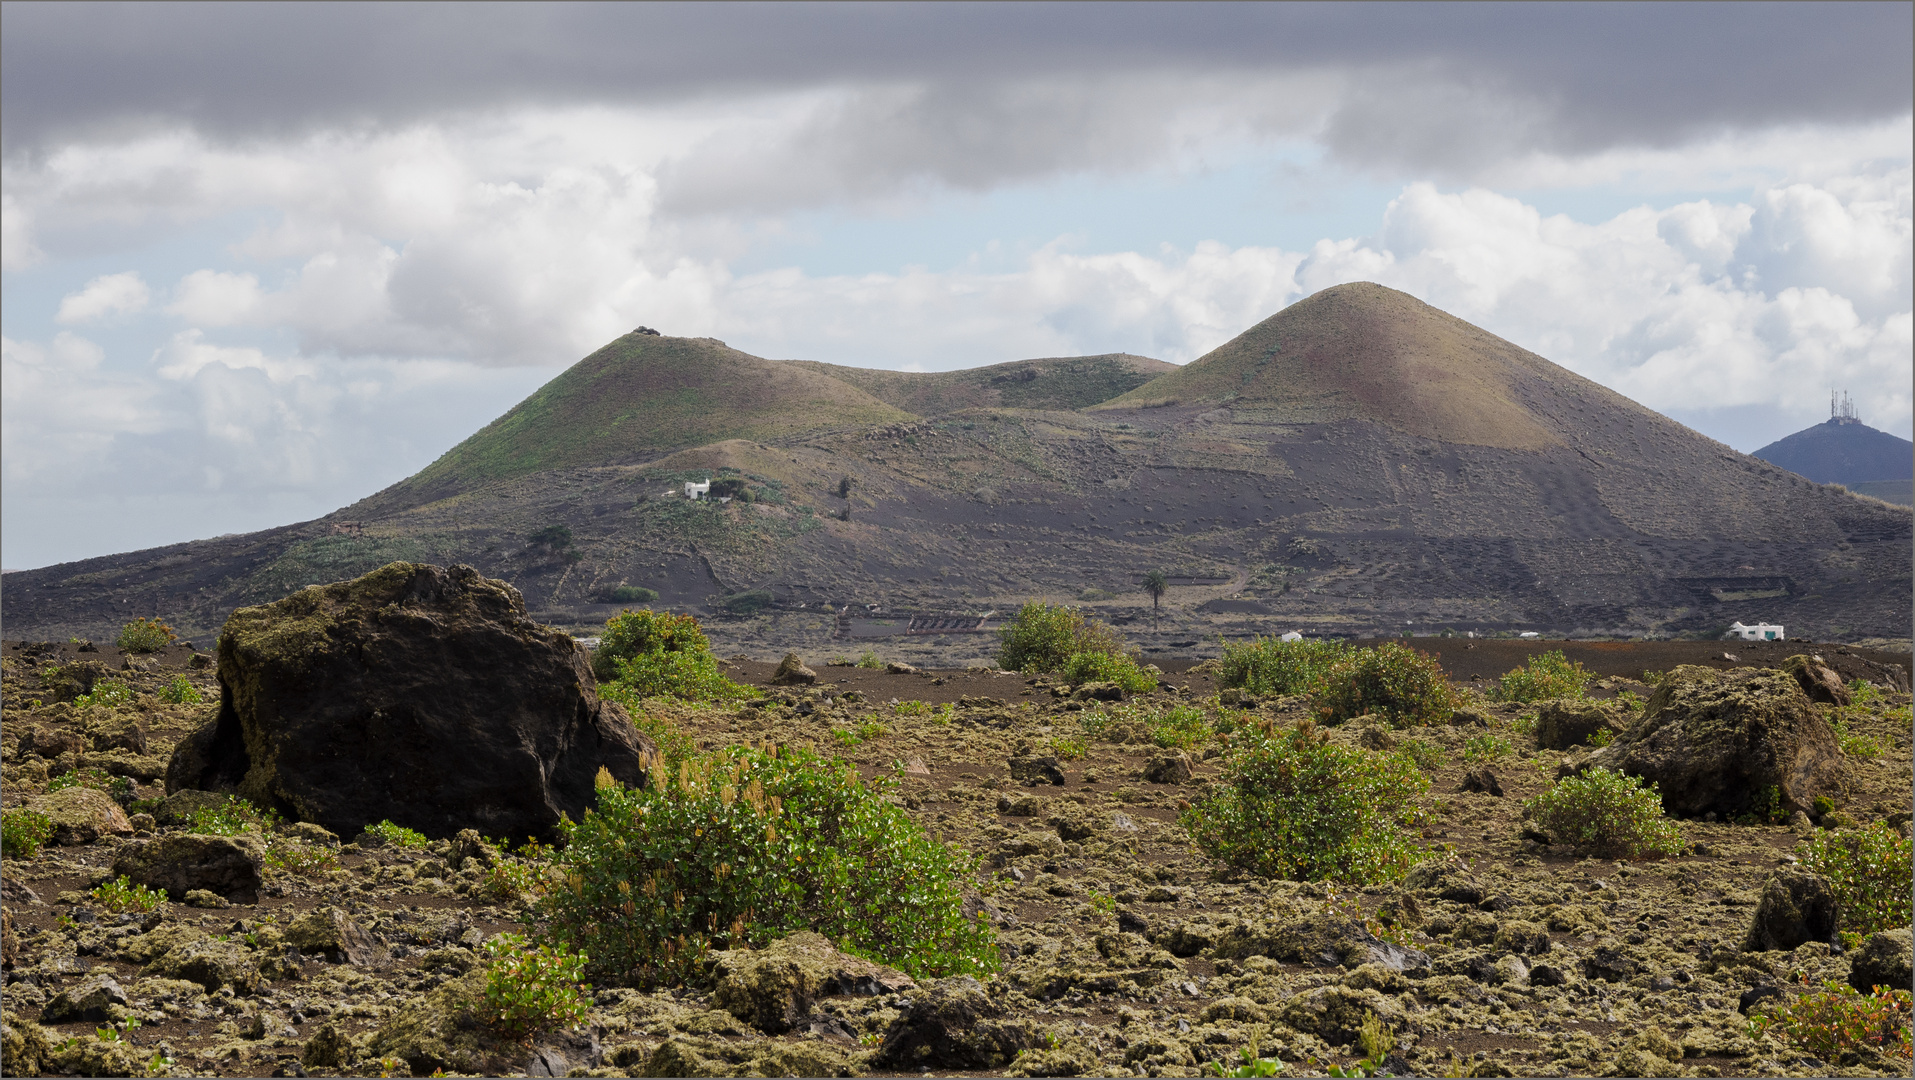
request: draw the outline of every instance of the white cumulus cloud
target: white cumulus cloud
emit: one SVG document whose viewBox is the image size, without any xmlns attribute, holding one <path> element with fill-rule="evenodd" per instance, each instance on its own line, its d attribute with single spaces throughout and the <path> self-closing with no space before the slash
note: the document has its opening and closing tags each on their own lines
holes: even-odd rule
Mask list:
<svg viewBox="0 0 1915 1080">
<path fill-rule="evenodd" d="M 150 291 L 136 270 L 94 277 L 82 290 L 63 297 L 55 317 L 61 324 L 72 324 L 92 321 L 106 316 L 137 313 L 145 310 L 150 300 Z"/>
</svg>

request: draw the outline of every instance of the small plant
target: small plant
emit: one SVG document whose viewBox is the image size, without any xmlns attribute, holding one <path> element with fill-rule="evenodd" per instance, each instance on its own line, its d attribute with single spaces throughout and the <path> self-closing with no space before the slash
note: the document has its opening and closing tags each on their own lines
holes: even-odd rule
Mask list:
<svg viewBox="0 0 1915 1080">
<path fill-rule="evenodd" d="M 1507 739 L 1493 734 L 1482 734 L 1469 737 L 1464 743 L 1463 763 L 1472 765 L 1496 760 L 1511 753 L 1511 746 Z"/>
<path fill-rule="evenodd" d="M 1807 990 L 1785 1006 L 1750 1020 L 1751 1035 L 1771 1034 L 1830 1063 L 1840 1062 L 1846 1052 L 1867 1048 L 1907 1062 L 1915 1053 L 1915 1043 L 1911 1043 L 1911 990 L 1878 986 L 1865 995 L 1843 982 L 1827 981 L 1820 990 Z"/>
<path fill-rule="evenodd" d="M 1736 819 L 1741 824 L 1769 824 L 1774 825 L 1787 824 L 1788 815 L 1781 799 L 1779 788 L 1771 785 L 1758 789 L 1751 798 L 1750 810 Z"/>
<path fill-rule="evenodd" d="M 1399 879 L 1423 854 L 1411 839 L 1422 816 L 1414 800 L 1428 790 L 1430 781 L 1406 755 L 1389 755 L 1338 745 L 1308 722 L 1280 732 L 1266 721 L 1243 735 L 1225 761 L 1225 782 L 1216 793 L 1184 810 L 1181 820 L 1197 845 L 1216 858 L 1266 876 L 1299 880 L 1331 880 L 1370 884 Z"/>
<path fill-rule="evenodd" d="M 89 693 L 78 695 L 74 700 L 75 707 L 84 710 L 96 708 L 114 708 L 133 704 L 136 695 L 132 688 L 122 680 L 112 679 L 103 679 L 96 682 Z"/>
<path fill-rule="evenodd" d="M 1456 694 L 1438 664 L 1426 654 L 1393 641 L 1373 648 L 1348 651 L 1333 661 L 1321 675 L 1310 696 L 1313 710 L 1322 722 L 1335 723 L 1368 714 L 1384 715 L 1397 727 L 1448 722 L 1455 706 Z"/>
<path fill-rule="evenodd" d="M 176 677 L 162 687 L 156 695 L 159 701 L 166 704 L 201 704 L 204 699 L 203 695 L 184 675 Z"/>
<path fill-rule="evenodd" d="M 511 1038 L 524 1038 L 541 1031 L 574 1025 L 589 1012 L 591 986 L 582 982 L 589 957 L 547 945 L 532 946 L 523 936 L 509 933 L 496 935 L 485 942 L 488 965 L 485 995 L 489 1020 Z"/>
<path fill-rule="evenodd" d="M 1612 744 L 1616 736 L 1616 732 L 1608 726 L 1599 726 L 1588 734 L 1585 740 L 1586 745 L 1596 748 L 1605 747 Z"/>
<path fill-rule="evenodd" d="M 314 875 L 331 869 L 338 864 L 335 853 L 323 847 L 280 842 L 269 845 L 263 859 L 266 868 L 302 875 Z"/>
<path fill-rule="evenodd" d="M 1078 609 L 1038 602 L 1024 604 L 1015 618 L 999 630 L 1000 644 L 997 661 L 1001 668 L 1040 674 L 1060 671 L 1077 653 L 1122 654 L 1121 643 L 1115 632 L 1100 623 L 1086 619 Z"/>
<path fill-rule="evenodd" d="M 902 716 L 919 717 L 928 716 L 932 710 L 932 706 L 923 701 L 917 700 L 896 702 L 892 707 L 894 712 Z"/>
<path fill-rule="evenodd" d="M 10 858 L 33 859 L 55 834 L 55 826 L 50 816 L 40 811 L 22 808 L 13 808 L 0 811 L 0 853 Z"/>
<path fill-rule="evenodd" d="M 622 584 L 613 587 L 602 594 L 608 602 L 622 604 L 648 604 L 656 602 L 659 598 L 658 592 L 649 588 Z"/>
<path fill-rule="evenodd" d="M 156 910 L 169 899 L 165 889 L 153 890 L 143 885 L 135 884 L 125 875 L 121 875 L 115 880 L 103 883 L 93 888 L 89 894 L 103 907 L 112 912 L 137 912 L 146 913 Z"/>
<path fill-rule="evenodd" d="M 1883 696 L 1880 689 L 1872 683 L 1864 679 L 1858 678 L 1850 681 L 1847 685 L 1851 698 L 1851 704 L 1858 706 L 1866 706 L 1882 700 Z"/>
<path fill-rule="evenodd" d="M 1644 787 L 1638 780 L 1598 767 L 1580 775 L 1563 778 L 1546 791 L 1525 803 L 1524 812 L 1552 841 L 1569 844 L 1603 858 L 1635 858 L 1680 855 L 1684 845 L 1678 825 L 1664 816 L 1661 797 L 1653 786 Z"/>
<path fill-rule="evenodd" d="M 1178 705 L 1151 716 L 1147 722 L 1149 737 L 1154 745 L 1169 749 L 1193 749 L 1208 741 L 1213 733 L 1204 711 L 1191 705 Z"/>
<path fill-rule="evenodd" d="M 1863 760 L 1873 760 L 1881 756 L 1883 752 L 1882 747 L 1873 738 L 1853 732 L 1850 727 L 1847 710 L 1839 710 L 1831 724 L 1840 749 L 1844 754 Z"/>
<path fill-rule="evenodd" d="M 1075 761 L 1084 758 L 1088 752 L 1088 745 L 1085 739 L 1079 736 L 1053 735 L 1048 742 L 1053 755 L 1063 761 Z"/>
<path fill-rule="evenodd" d="M 86 787 L 103 792 L 123 806 L 132 800 L 135 789 L 134 781 L 126 777 L 112 775 L 96 767 L 86 767 L 68 771 L 50 779 L 47 786 L 49 792 L 57 791 L 75 787 Z"/>
<path fill-rule="evenodd" d="M 1406 756 L 1425 772 L 1431 772 L 1443 767 L 1447 761 L 1447 755 L 1439 746 L 1425 740 L 1410 738 L 1400 740 L 1397 747 L 1398 751 Z"/>
<path fill-rule="evenodd" d="M 1122 653 L 1100 652 L 1079 652 L 1070 656 L 1060 671 L 1074 686 L 1092 682 L 1112 682 L 1128 694 L 1147 693 L 1157 688 L 1158 681 L 1131 657 Z"/>
<path fill-rule="evenodd" d="M 156 617 L 150 618 L 137 618 L 125 624 L 119 632 L 116 643 L 123 650 L 134 653 L 149 653 L 161 650 L 177 639 L 176 631 Z"/>
<path fill-rule="evenodd" d="M 237 836 L 249 831 L 264 831 L 268 820 L 247 801 L 236 796 L 229 796 L 221 805 L 210 807 L 203 807 L 193 812 L 187 826 L 187 832 L 214 835 Z"/>
<path fill-rule="evenodd" d="M 1915 844 L 1879 820 L 1862 829 L 1820 830 L 1796 849 L 1803 866 L 1827 879 L 1835 894 L 1844 942 L 1851 948 L 1874 932 L 1908 926 L 1915 917 L 1910 895 L 1915 889 Z"/>
<path fill-rule="evenodd" d="M 1227 1067 L 1220 1061 L 1209 1063 L 1206 1067 L 1208 1075 L 1237 1078 L 1274 1077 L 1283 1075 L 1285 1066 L 1279 1058 L 1259 1058 L 1254 1048 L 1239 1048 L 1239 1054 L 1243 1062 L 1236 1066 Z"/>
<path fill-rule="evenodd" d="M 412 829 L 397 825 L 389 820 L 383 820 L 376 824 L 366 826 L 363 831 L 377 838 L 383 845 L 404 849 L 422 849 L 428 846 L 430 842 L 428 837 Z"/>
<path fill-rule="evenodd" d="M 1087 887 L 1086 892 L 1086 899 L 1093 908 L 1107 915 L 1115 913 L 1116 901 L 1114 897 L 1094 887 Z"/>
<path fill-rule="evenodd" d="M 1585 698 L 1587 684 L 1596 676 L 1577 662 L 1569 661 L 1561 650 L 1552 650 L 1529 658 L 1524 666 L 1514 669 L 1503 676 L 1497 685 L 1491 688 L 1487 696 L 1493 701 L 1530 702 L 1563 698 Z"/>
<path fill-rule="evenodd" d="M 954 721 L 956 714 L 955 704 L 946 703 L 930 716 L 929 721 L 932 725 L 947 726 Z"/>
<path fill-rule="evenodd" d="M 1618 692 L 1614 701 L 1626 711 L 1634 713 L 1641 713 L 1644 709 L 1646 704 L 1645 700 L 1630 690 L 1623 690 Z"/>
<path fill-rule="evenodd" d="M 856 664 L 859 669 L 882 669 L 886 664 L 873 652 L 868 650 L 861 654 Z"/>
</svg>

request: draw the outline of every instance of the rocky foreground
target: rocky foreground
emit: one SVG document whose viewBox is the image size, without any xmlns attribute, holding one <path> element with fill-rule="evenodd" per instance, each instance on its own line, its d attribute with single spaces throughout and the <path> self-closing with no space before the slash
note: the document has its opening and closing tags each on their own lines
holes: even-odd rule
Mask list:
<svg viewBox="0 0 1915 1080">
<path fill-rule="evenodd" d="M 148 656 L 11 642 L 5 646 L 4 806 L 38 806 L 58 825 L 47 848 L 5 863 L 5 1072 L 92 1075 L 421 1075 L 444 1072 L 550 1075 L 876 1075 L 881 1074 L 1190 1075 L 1253 1051 L 1293 1075 L 1324 1074 L 1364 1056 L 1359 1030 L 1372 1014 L 1394 1037 L 1381 1071 L 1402 1075 L 1906 1075 L 1908 1061 L 1862 1052 L 1827 1061 L 1750 1027 L 1749 1017 L 1822 980 L 1912 982 L 1907 928 L 1843 953 L 1803 904 L 1792 853 L 1819 826 L 1801 814 L 1789 827 L 1683 820 L 1684 855 L 1646 862 L 1598 861 L 1527 836 L 1521 807 L 1583 751 L 1539 750 L 1534 707 L 1473 702 L 1452 725 L 1404 732 L 1359 723 L 1332 730 L 1331 738 L 1377 749 L 1411 738 L 1433 782 L 1423 835 L 1433 857 L 1397 886 L 1358 889 L 1258 879 L 1225 869 L 1192 849 L 1176 815 L 1219 778 L 1217 721 L 1294 723 L 1305 715 L 1300 699 L 1252 700 L 1219 688 L 1210 669 L 1171 670 L 1163 690 L 1116 702 L 1012 673 L 814 666 L 813 684 L 769 687 L 773 665 L 738 659 L 725 670 L 770 696 L 738 707 L 652 706 L 704 748 L 747 741 L 813 744 L 881 780 L 927 830 L 976 856 L 973 905 L 994 921 L 1003 964 L 995 976 L 918 982 L 801 933 L 754 952 L 718 953 L 708 986 L 683 991 L 598 990 L 580 1026 L 514 1041 L 478 1019 L 487 939 L 521 927 L 525 897 L 497 888 L 493 868 L 523 861 L 465 831 L 420 844 L 376 830 L 343 837 L 312 821 L 211 835 L 191 830 L 222 798 L 161 782 L 180 742 L 214 725 L 220 696 L 211 657 L 179 646 Z M 1840 806 L 1820 826 L 1910 825 L 1910 696 L 1887 690 L 1846 712 L 1849 733 L 1874 741 L 1881 755 L 1842 754 Z M 97 887 L 126 874 L 173 874 L 168 903 L 116 913 Z M 1172 731 L 1162 718 L 1180 704 L 1203 710 L 1199 728 Z M 1592 696 L 1649 695 L 1648 685 L 1611 677 Z M 101 700 L 100 683 L 127 684 L 123 700 Z M 93 786 L 50 780 L 77 767 Z"/>
</svg>

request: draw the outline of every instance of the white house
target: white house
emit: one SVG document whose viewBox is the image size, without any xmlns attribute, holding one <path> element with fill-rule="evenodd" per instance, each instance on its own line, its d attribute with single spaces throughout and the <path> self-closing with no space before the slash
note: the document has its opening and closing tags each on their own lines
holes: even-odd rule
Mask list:
<svg viewBox="0 0 1915 1080">
<path fill-rule="evenodd" d="M 684 482 L 684 493 L 686 498 L 697 499 L 705 498 L 708 494 L 711 486 L 710 479 L 702 483 L 690 482 Z"/>
<path fill-rule="evenodd" d="M 1759 623 L 1754 625 L 1746 625 L 1738 621 L 1729 627 L 1729 633 L 1738 636 L 1741 640 L 1756 641 L 1774 641 L 1785 640 L 1784 625 Z"/>
<path fill-rule="evenodd" d="M 1281 635 L 1280 640 L 1285 642 L 1302 641 L 1304 636 L 1298 631 L 1292 631 Z"/>
</svg>

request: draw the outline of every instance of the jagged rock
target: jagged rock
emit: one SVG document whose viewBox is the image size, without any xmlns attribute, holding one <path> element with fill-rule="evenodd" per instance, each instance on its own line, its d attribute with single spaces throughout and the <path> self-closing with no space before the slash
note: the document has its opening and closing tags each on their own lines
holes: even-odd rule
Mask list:
<svg viewBox="0 0 1915 1080">
<path fill-rule="evenodd" d="M 54 702 L 70 702 L 83 695 L 92 693 L 96 683 L 103 679 L 118 677 L 103 662 L 91 660 L 73 662 L 58 666 L 50 675 L 44 678 L 43 684 L 48 700 Z M 52 757 L 39 750 L 45 756 Z"/>
<path fill-rule="evenodd" d="M 342 1035 L 335 1024 L 329 1022 L 322 1025 L 307 1041 L 301 1049 L 300 1058 L 302 1064 L 311 1068 L 339 1069 L 346 1064 L 345 1056 L 350 1052 L 350 1044 Z"/>
<path fill-rule="evenodd" d="M 1800 868 L 1788 867 L 1775 872 L 1765 884 L 1742 946 L 1744 952 L 1774 950 L 1791 951 L 1808 942 L 1824 942 L 1839 945 L 1837 934 L 1838 908 L 1836 897 L 1828 882 L 1821 876 Z"/>
<path fill-rule="evenodd" d="M 14 932 L 10 912 L 0 907 L 0 968 L 11 969 L 18 963 L 20 949 L 18 939 Z"/>
<path fill-rule="evenodd" d="M 1488 896 L 1487 888 L 1467 871 L 1455 863 L 1443 861 L 1429 861 L 1413 867 L 1404 880 L 1403 889 L 1410 893 L 1425 893 L 1450 902 L 1473 905 L 1481 904 Z"/>
<path fill-rule="evenodd" d="M 1009 770 L 1014 780 L 1028 784 L 1047 783 L 1056 786 L 1063 786 L 1065 780 L 1057 758 L 1053 756 L 1022 756 L 1009 758 Z"/>
<path fill-rule="evenodd" d="M 1588 744 L 1591 737 L 1601 730 L 1620 731 L 1627 726 L 1622 709 L 1612 704 L 1588 700 L 1558 699 L 1543 702 L 1539 707 L 1536 734 L 1538 749 L 1559 751 Z"/>
<path fill-rule="evenodd" d="M 223 909 L 233 905 L 218 893 L 205 889 L 192 889 L 187 891 L 181 901 L 185 906 L 204 909 Z"/>
<path fill-rule="evenodd" d="M 1850 985 L 1865 993 L 1878 985 L 1905 990 L 1915 990 L 1915 937 L 1908 926 L 1876 933 L 1866 940 L 1851 959 Z"/>
<path fill-rule="evenodd" d="M 1396 999 L 1372 990 L 1356 990 L 1339 984 L 1306 991 L 1291 998 L 1283 1006 L 1280 1017 L 1283 1022 L 1299 1031 L 1314 1035 L 1335 1046 L 1355 1042 L 1368 1013 L 1374 1012 L 1379 1020 L 1394 1029 L 1401 1030 L 1404 1011 Z"/>
<path fill-rule="evenodd" d="M 1373 963 L 1398 972 L 1430 969 L 1429 954 L 1378 938 L 1357 923 L 1321 912 L 1268 922 L 1247 922 L 1232 927 L 1219 937 L 1214 948 L 1216 957 L 1235 959 L 1259 955 L 1278 960 L 1327 966 L 1344 965 L 1352 968 Z"/>
<path fill-rule="evenodd" d="M 1481 793 L 1502 798 L 1504 792 L 1499 780 L 1487 766 L 1481 766 L 1466 773 L 1457 790 L 1468 792 Z"/>
<path fill-rule="evenodd" d="M 1824 663 L 1821 658 L 1798 654 L 1784 660 L 1780 669 L 1791 675 L 1811 701 L 1840 706 L 1850 705 L 1852 698 L 1850 692 L 1838 674 Z"/>
<path fill-rule="evenodd" d="M 1493 941 L 1494 946 L 1498 951 L 1515 954 L 1544 955 L 1550 951 L 1552 945 L 1548 930 L 1538 923 L 1521 920 L 1511 920 L 1498 925 Z"/>
<path fill-rule="evenodd" d="M 498 1033 L 485 1019 L 486 971 L 476 970 L 436 988 L 384 1020 L 366 1042 L 366 1053 L 373 1057 L 397 1057 L 406 1061 L 415 1077 L 439 1071 L 496 1076 L 528 1071 L 527 1047 Z M 585 1068 L 598 1062 L 579 1062 Z"/>
<path fill-rule="evenodd" d="M 1144 769 L 1144 779 L 1149 782 L 1163 784 L 1182 784 L 1188 782 L 1192 775 L 1192 767 L 1188 755 L 1181 752 L 1154 755 Z"/>
<path fill-rule="evenodd" d="M 891 674 L 915 674 L 919 672 L 918 668 L 906 662 L 893 660 L 886 664 L 886 671 Z"/>
<path fill-rule="evenodd" d="M 130 937 L 120 946 L 119 958 L 138 964 L 146 964 L 165 954 L 178 945 L 205 939 L 207 934 L 191 926 L 176 923 L 160 925 L 148 932 Z"/>
<path fill-rule="evenodd" d="M 352 581 L 308 587 L 276 603 L 236 610 L 218 639 L 219 717 L 180 743 L 167 770 L 167 790 L 235 791 L 255 804 L 346 836 L 385 818 L 438 838 L 472 827 L 490 835 L 554 837 L 562 813 L 578 820 L 595 802 L 595 778 L 601 766 L 628 786 L 644 783 L 644 756 L 655 749 L 616 704 L 599 700 L 585 651 L 565 632 L 532 622 L 516 589 L 466 568 L 395 563 Z"/>
<path fill-rule="evenodd" d="M 1076 688 L 1071 695 L 1072 700 L 1083 702 L 1097 701 L 1106 702 L 1122 701 L 1125 696 L 1124 690 L 1115 682 L 1101 681 L 1086 683 Z"/>
<path fill-rule="evenodd" d="M 136 841 L 123 847 L 114 859 L 112 871 L 148 888 L 166 890 L 170 897 L 183 899 L 192 891 L 205 890 L 232 901 L 254 904 L 261 886 L 262 851 L 250 835 L 236 837 L 195 834 L 178 834 L 152 840 Z"/>
<path fill-rule="evenodd" d="M 1590 979 L 1616 983 L 1625 982 L 1641 968 L 1638 962 L 1613 944 L 1599 944 L 1583 956 L 1582 961 L 1585 977 Z"/>
<path fill-rule="evenodd" d="M 785 1076 L 832 1077 L 861 1075 L 864 1055 L 819 1042 L 798 1043 L 759 1041 L 748 1043 L 729 1043 L 713 1039 L 676 1036 L 667 1039 L 641 1060 L 629 1055 L 614 1054 L 613 1063 L 624 1065 L 633 1076 L 664 1077 Z M 620 1062 L 620 1055 L 630 1060 Z"/>
<path fill-rule="evenodd" d="M 284 943 L 299 948 L 302 954 L 322 956 L 332 963 L 344 963 L 362 967 L 383 964 L 388 958 L 388 951 L 343 911 L 335 907 L 313 909 L 294 920 L 284 930 Z"/>
<path fill-rule="evenodd" d="M 0 878 L 0 900 L 17 904 L 40 905 L 46 903 L 36 891 L 24 883 L 11 878 Z"/>
<path fill-rule="evenodd" d="M 236 993 L 249 993 L 260 983 L 260 972 L 252 956 L 236 943 L 201 937 L 174 946 L 147 965 L 141 975 L 183 980 L 199 984 L 210 993 L 218 991 L 222 986 L 231 986 Z"/>
<path fill-rule="evenodd" d="M 0 1072 L 8 1076 L 33 1076 L 44 1075 L 52 1070 L 54 1055 L 53 1044 L 39 1024 L 16 1015 L 12 1010 L 0 1014 Z"/>
<path fill-rule="evenodd" d="M 126 993 L 110 973 L 91 974 L 78 984 L 56 993 L 42 1010 L 42 1022 L 54 1024 L 82 1021 L 97 1023 L 109 1023 L 124 1019 L 128 1014 Z"/>
<path fill-rule="evenodd" d="M 812 932 L 799 932 L 778 940 L 762 950 L 740 950 L 714 953 L 712 969 L 716 982 L 711 1002 L 760 1030 L 776 1035 L 790 1030 L 811 1014 L 816 999 L 840 995 L 868 996 L 902 992 L 916 987 L 914 980 L 900 972 L 838 951 L 829 939 Z"/>
<path fill-rule="evenodd" d="M 1773 789 L 1783 809 L 1808 811 L 1817 795 L 1838 795 L 1844 766 L 1830 724 L 1816 713 L 1794 678 L 1786 673 L 1762 668 L 1719 672 L 1696 666 L 1680 666 L 1667 674 L 1645 706 L 1644 716 L 1611 744 L 1588 755 L 1574 766 L 1576 772 L 1599 766 L 1657 783 L 1667 814 L 1693 817 L 1712 812 L 1731 819 L 1750 811 L 1756 798 Z"/>
<path fill-rule="evenodd" d="M 278 833 L 282 836 L 301 841 L 312 845 L 330 848 L 340 847 L 340 840 L 338 836 L 322 826 L 312 822 L 294 822 L 281 828 Z"/>
<path fill-rule="evenodd" d="M 1055 829 L 1060 839 L 1069 842 L 1078 842 L 1091 838 L 1105 829 L 1105 823 L 1100 815 L 1083 807 L 1065 803 L 1060 809 L 1047 818 L 1047 823 Z"/>
<path fill-rule="evenodd" d="M 985 994 L 980 983 L 966 975 L 944 979 L 914 991 L 885 1035 L 873 1062 L 879 1068 L 997 1070 L 1009 1063 L 1022 1050 L 1043 1045 L 1043 1033 L 1029 1021 L 1003 1020 L 1003 1009 Z"/>
<path fill-rule="evenodd" d="M 62 845 L 79 845 L 91 843 L 103 836 L 132 834 L 132 827 L 124 812 L 114 800 L 99 790 L 77 786 L 62 789 L 33 799 L 29 805 L 51 818 L 54 826 L 53 842 Z"/>
<path fill-rule="evenodd" d="M 770 681 L 775 685 L 813 685 L 817 680 L 816 672 L 804 664 L 796 653 L 787 653 L 774 672 Z"/>
</svg>

